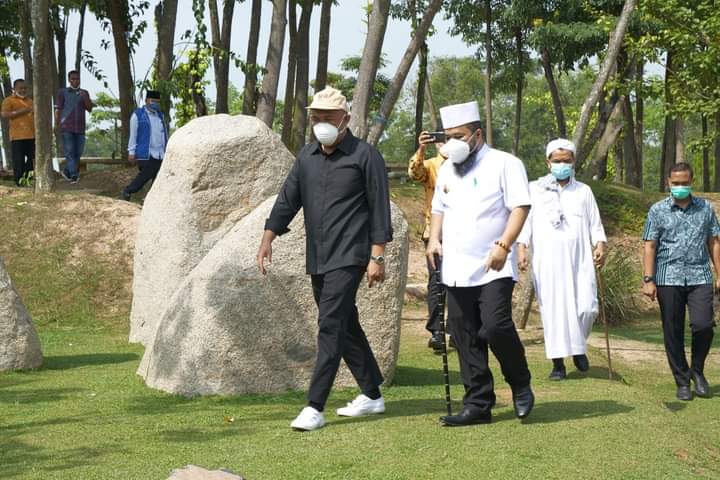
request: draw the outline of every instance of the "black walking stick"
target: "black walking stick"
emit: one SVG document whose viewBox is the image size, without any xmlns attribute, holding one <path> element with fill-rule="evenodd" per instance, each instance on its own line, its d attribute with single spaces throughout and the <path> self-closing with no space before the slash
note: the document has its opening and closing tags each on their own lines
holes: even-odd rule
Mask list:
<svg viewBox="0 0 720 480">
<path fill-rule="evenodd" d="M 445 399 L 448 416 L 452 416 L 451 405 L 449 373 L 447 354 L 446 328 L 445 315 L 446 291 L 444 287 L 440 289 L 439 288 L 437 308 L 439 309 L 439 314 L 440 334 L 442 339 L 441 346 L 441 352 L 443 367 L 443 372 L 445 392 Z M 434 253 L 435 269 L 441 283 L 440 255 Z"/>
</svg>

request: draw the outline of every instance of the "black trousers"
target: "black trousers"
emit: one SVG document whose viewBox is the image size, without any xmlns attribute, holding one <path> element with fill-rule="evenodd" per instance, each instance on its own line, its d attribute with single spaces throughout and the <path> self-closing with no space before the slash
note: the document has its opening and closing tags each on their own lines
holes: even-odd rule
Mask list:
<svg viewBox="0 0 720 480">
<path fill-rule="evenodd" d="M 531 377 L 528 367 L 524 348 L 513 323 L 511 302 L 514 285 L 513 279 L 508 277 L 493 281 L 485 285 L 473 287 L 447 287 L 449 330 L 454 339 L 459 357 L 461 375 L 465 388 L 464 404 L 478 407 L 489 412 L 495 404 L 493 377 L 488 365 L 488 346 L 499 362 L 505 379 L 513 389 L 529 386 Z"/>
<path fill-rule="evenodd" d="M 361 327 L 356 302 L 356 294 L 365 271 L 365 267 L 351 266 L 337 269 L 323 275 L 311 275 L 314 298 L 319 310 L 318 352 L 314 371 L 307 397 L 309 403 L 324 406 L 328 397 L 340 364 L 340 359 L 344 360 L 361 389 L 366 395 L 379 387 L 384 380 L 364 332 Z"/>
<path fill-rule="evenodd" d="M 440 312 L 438 306 L 439 300 L 439 296 L 443 291 L 445 287 L 441 282 L 441 277 L 440 272 L 432 268 L 429 259 L 426 258 L 428 273 L 427 296 L 428 316 L 428 320 L 426 325 L 426 329 L 431 332 L 440 331 L 440 322 L 439 318 Z M 428 240 L 424 240 L 425 247 L 427 247 Z"/>
<path fill-rule="evenodd" d="M 34 170 L 35 144 L 35 139 L 24 139 L 22 140 L 15 140 L 11 141 L 11 149 L 12 161 L 15 184 L 20 186 L 20 179 L 29 172 Z"/>
<path fill-rule="evenodd" d="M 690 286 L 657 286 L 657 296 L 660 307 L 664 338 L 664 343 L 669 364 L 677 386 L 689 386 L 691 370 L 703 374 L 704 364 L 712 343 L 714 333 L 713 328 L 715 324 L 713 316 L 713 286 L 709 284 Z M 684 343 L 685 317 L 686 307 L 689 312 L 689 320 L 692 334 L 691 349 L 691 365 L 689 366 L 686 358 Z"/>
<path fill-rule="evenodd" d="M 151 158 L 150 160 L 146 160 L 138 161 L 139 172 L 135 178 L 125 189 L 126 192 L 130 194 L 136 193 L 142 189 L 148 181 L 154 181 L 158 173 L 162 163 L 162 160 L 155 159 Z"/>
</svg>

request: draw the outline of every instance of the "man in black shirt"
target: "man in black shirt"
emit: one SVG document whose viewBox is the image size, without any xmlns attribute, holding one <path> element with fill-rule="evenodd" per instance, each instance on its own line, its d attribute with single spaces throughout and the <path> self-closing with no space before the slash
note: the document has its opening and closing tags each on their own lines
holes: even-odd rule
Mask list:
<svg viewBox="0 0 720 480">
<path fill-rule="evenodd" d="M 379 388 L 384 380 L 359 321 L 356 299 L 358 287 L 366 272 L 369 287 L 384 281 L 384 245 L 392 240 L 392 232 L 387 175 L 384 160 L 375 148 L 353 136 L 347 127 L 350 119 L 349 109 L 345 97 L 338 90 L 328 87 L 315 95 L 309 109 L 314 134 L 318 140 L 307 145 L 300 151 L 267 220 L 257 259 L 261 274 L 266 275 L 265 260 L 272 262 L 272 240 L 288 231 L 288 226 L 298 211 L 303 207 L 306 236 L 306 269 L 311 278 L 314 296 L 319 312 L 318 352 L 314 371 L 307 397 L 308 404 L 291 424 L 292 428 L 305 431 L 320 428 L 325 424 L 323 411 L 341 360 L 345 361 L 363 393 L 345 407 L 336 410 L 339 416 L 357 416 L 384 412 L 385 406 Z"/>
</svg>

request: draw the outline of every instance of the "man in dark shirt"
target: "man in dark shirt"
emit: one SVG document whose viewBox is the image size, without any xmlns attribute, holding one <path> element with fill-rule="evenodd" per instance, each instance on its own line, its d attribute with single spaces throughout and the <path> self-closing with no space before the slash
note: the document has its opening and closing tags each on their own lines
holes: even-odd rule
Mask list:
<svg viewBox="0 0 720 480">
<path fill-rule="evenodd" d="M 61 173 L 64 179 L 72 183 L 77 183 L 79 179 L 79 162 L 84 150 L 86 126 L 85 112 L 91 112 L 93 107 L 88 91 L 80 88 L 80 75 L 78 71 L 74 70 L 68 73 L 69 86 L 58 90 L 55 101 L 55 122 L 56 128 L 60 128 L 62 135 L 64 152 L 66 159 L 66 163 Z"/>
<path fill-rule="evenodd" d="M 363 393 L 336 413 L 342 416 L 357 416 L 384 412 L 384 402 L 379 389 L 383 378 L 359 321 L 356 299 L 357 289 L 366 271 L 369 287 L 384 280 L 384 245 L 392 240 L 392 232 L 387 175 L 383 158 L 375 148 L 353 136 L 347 127 L 350 119 L 349 110 L 345 97 L 337 90 L 329 87 L 316 94 L 309 108 L 313 132 L 318 140 L 307 145 L 300 151 L 265 224 L 265 231 L 256 257 L 261 274 L 266 275 L 265 260 L 272 262 L 272 240 L 288 231 L 288 226 L 298 211 L 303 207 L 306 236 L 306 269 L 311 278 L 314 297 L 319 311 L 318 354 L 307 398 L 308 404 L 291 424 L 292 429 L 309 431 L 325 425 L 323 411 L 341 360 L 345 361 Z"/>
</svg>

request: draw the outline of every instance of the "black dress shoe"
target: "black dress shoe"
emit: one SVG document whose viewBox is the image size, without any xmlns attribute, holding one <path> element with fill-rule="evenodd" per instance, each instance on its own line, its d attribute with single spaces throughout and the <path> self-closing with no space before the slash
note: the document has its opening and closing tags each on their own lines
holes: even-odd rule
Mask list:
<svg viewBox="0 0 720 480">
<path fill-rule="evenodd" d="M 428 347 L 431 348 L 436 351 L 441 351 L 442 349 L 442 345 L 443 341 L 442 337 L 441 332 L 437 331 L 434 331 L 428 342 Z"/>
<path fill-rule="evenodd" d="M 452 336 L 448 335 L 448 339 L 449 339 L 448 343 L 448 347 L 451 348 L 456 349 L 457 347 L 455 343 L 454 339 Z"/>
<path fill-rule="evenodd" d="M 516 416 L 521 419 L 528 417 L 534 405 L 534 395 L 529 385 L 527 386 L 513 391 L 513 403 Z"/>
<path fill-rule="evenodd" d="M 447 416 L 440 417 L 440 421 L 446 426 L 465 426 L 481 424 L 487 424 L 491 423 L 491 413 L 488 411 L 480 409 L 481 408 L 467 405 L 457 415 Z"/>
<path fill-rule="evenodd" d="M 583 355 L 574 355 L 573 358 L 573 362 L 576 367 L 579 371 L 584 372 L 588 371 L 590 364 L 589 366 L 589 361 L 586 355 L 582 354 Z"/>
<path fill-rule="evenodd" d="M 678 386 L 676 395 L 679 400 L 685 401 L 689 401 L 693 399 L 693 395 L 689 385 Z"/>
<path fill-rule="evenodd" d="M 707 398 L 711 397 L 710 387 L 707 381 L 702 373 L 695 372 L 691 372 L 691 377 L 694 384 L 694 393 L 700 397 Z"/>
<path fill-rule="evenodd" d="M 562 380 L 566 378 L 566 370 L 564 365 L 559 366 L 555 365 L 552 370 L 549 376 L 550 381 L 551 380 L 556 381 Z"/>
<path fill-rule="evenodd" d="M 126 201 L 130 201 L 131 195 L 130 193 L 123 189 L 120 196 L 121 199 Z"/>
</svg>

